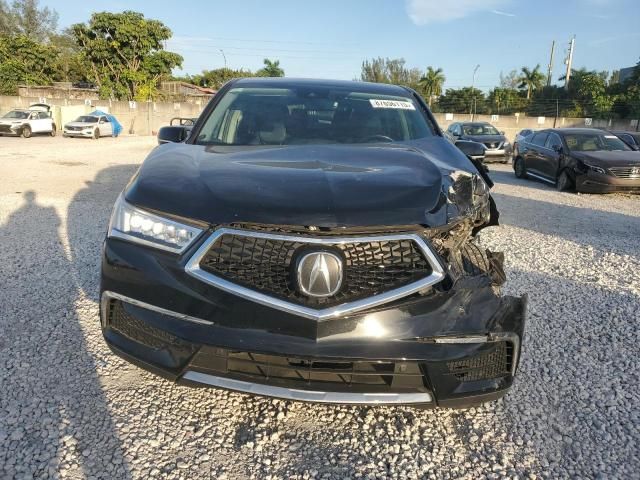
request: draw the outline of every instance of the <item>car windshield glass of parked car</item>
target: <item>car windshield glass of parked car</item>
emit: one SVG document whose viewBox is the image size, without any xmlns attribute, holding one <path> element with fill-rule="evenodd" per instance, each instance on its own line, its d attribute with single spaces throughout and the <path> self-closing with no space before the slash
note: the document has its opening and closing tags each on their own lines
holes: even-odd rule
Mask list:
<svg viewBox="0 0 640 480">
<path fill-rule="evenodd" d="M 321 88 L 268 88 L 235 88 L 226 93 L 204 124 L 196 140 L 197 144 L 246 146 L 253 145 L 338 144 L 389 142 L 414 140 L 434 135 L 418 104 L 410 97 L 384 95 L 351 91 L 347 89 Z"/>
<path fill-rule="evenodd" d="M 19 111 L 11 111 L 4 115 L 4 118 L 15 119 L 27 119 L 29 116 L 29 112 Z"/>
<path fill-rule="evenodd" d="M 463 131 L 464 135 L 470 135 L 474 136 L 479 135 L 500 135 L 500 132 L 496 128 L 489 124 L 475 124 L 473 125 L 463 125 Z"/>
<path fill-rule="evenodd" d="M 75 122 L 90 123 L 97 123 L 98 121 L 98 117 L 92 116 L 79 116 L 75 121 Z"/>
<path fill-rule="evenodd" d="M 609 135 L 593 133 L 576 133 L 574 134 L 565 134 L 565 140 L 569 149 L 572 151 L 629 151 L 632 150 L 624 142 L 614 135 Z"/>
</svg>

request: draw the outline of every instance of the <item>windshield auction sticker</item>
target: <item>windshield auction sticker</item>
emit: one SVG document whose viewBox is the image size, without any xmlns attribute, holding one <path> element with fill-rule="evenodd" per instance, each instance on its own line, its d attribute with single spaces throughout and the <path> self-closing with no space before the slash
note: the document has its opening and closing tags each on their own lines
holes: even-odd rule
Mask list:
<svg viewBox="0 0 640 480">
<path fill-rule="evenodd" d="M 389 100 L 379 99 L 369 99 L 370 102 L 373 108 L 394 109 L 411 110 L 415 110 L 415 107 L 412 102 L 408 101 Z"/>
</svg>

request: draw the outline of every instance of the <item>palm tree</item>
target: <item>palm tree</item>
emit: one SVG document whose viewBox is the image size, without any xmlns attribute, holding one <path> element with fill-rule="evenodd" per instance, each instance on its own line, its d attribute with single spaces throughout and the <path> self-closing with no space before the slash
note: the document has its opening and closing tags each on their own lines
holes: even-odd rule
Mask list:
<svg viewBox="0 0 640 480">
<path fill-rule="evenodd" d="M 284 70 L 280 66 L 279 60 L 272 61 L 266 58 L 265 58 L 263 62 L 265 66 L 258 72 L 259 76 L 272 77 L 283 77 L 285 74 Z"/>
<path fill-rule="evenodd" d="M 540 66 L 539 64 L 532 70 L 526 67 L 522 67 L 521 72 L 519 88 L 527 88 L 527 94 L 526 98 L 529 99 L 531 98 L 531 93 L 542 86 L 545 78 L 542 72 L 540 72 Z"/>
<path fill-rule="evenodd" d="M 435 71 L 430 65 L 424 74 L 417 83 L 427 97 L 429 107 L 431 107 L 432 97 L 441 95 L 442 91 L 442 87 L 446 79 L 441 68 L 435 69 Z"/>
</svg>

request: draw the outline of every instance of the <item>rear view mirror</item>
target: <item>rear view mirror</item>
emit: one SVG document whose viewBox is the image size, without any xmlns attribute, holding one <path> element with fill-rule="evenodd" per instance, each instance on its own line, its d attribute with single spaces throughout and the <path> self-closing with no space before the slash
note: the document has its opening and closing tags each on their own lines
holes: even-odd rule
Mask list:
<svg viewBox="0 0 640 480">
<path fill-rule="evenodd" d="M 157 138 L 159 144 L 170 143 L 180 143 L 184 141 L 188 136 L 188 130 L 183 126 L 179 126 L 167 126 L 160 128 Z"/>
</svg>

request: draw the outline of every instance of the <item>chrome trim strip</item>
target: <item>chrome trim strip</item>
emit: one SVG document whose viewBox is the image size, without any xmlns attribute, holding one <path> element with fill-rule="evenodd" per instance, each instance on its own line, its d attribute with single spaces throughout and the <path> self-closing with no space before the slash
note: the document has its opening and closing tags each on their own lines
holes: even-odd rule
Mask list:
<svg viewBox="0 0 640 480">
<path fill-rule="evenodd" d="M 297 235 L 275 234 L 229 228 L 222 228 L 213 232 L 192 256 L 185 267 L 186 273 L 208 284 L 227 292 L 285 312 L 320 321 L 340 317 L 399 299 L 417 292 L 435 284 L 444 279 L 445 273 L 436 256 L 427 244 L 419 235 L 410 233 L 372 236 L 344 237 L 309 237 Z M 231 234 L 241 236 L 299 242 L 315 245 L 338 245 L 346 243 L 398 240 L 413 240 L 418 246 L 432 268 L 432 273 L 423 279 L 405 286 L 384 293 L 360 300 L 319 310 L 299 305 L 267 295 L 239 285 L 202 270 L 199 265 L 201 260 L 206 254 L 214 242 L 224 234 Z"/>
<path fill-rule="evenodd" d="M 434 343 L 443 344 L 455 344 L 478 343 L 486 343 L 489 341 L 487 335 L 483 336 L 478 336 L 456 337 L 438 337 L 434 338 Z"/>
<path fill-rule="evenodd" d="M 247 393 L 290 400 L 337 404 L 401 404 L 424 403 L 432 402 L 432 396 L 428 393 L 363 393 L 341 392 L 311 391 L 287 388 L 235 380 L 189 370 L 183 375 L 183 379 L 216 387 Z"/>
<path fill-rule="evenodd" d="M 134 299 L 111 291 L 103 291 L 101 299 L 102 327 L 106 326 L 107 311 L 107 307 L 109 300 L 114 299 L 131 304 L 132 305 L 159 313 L 165 315 L 177 318 L 181 320 L 204 325 L 213 325 L 214 322 L 187 315 L 169 310 Z"/>
<path fill-rule="evenodd" d="M 556 183 L 542 176 L 526 171 L 528 172 L 526 172 L 528 176 L 531 176 L 535 178 L 550 184 L 554 184 Z"/>
</svg>

